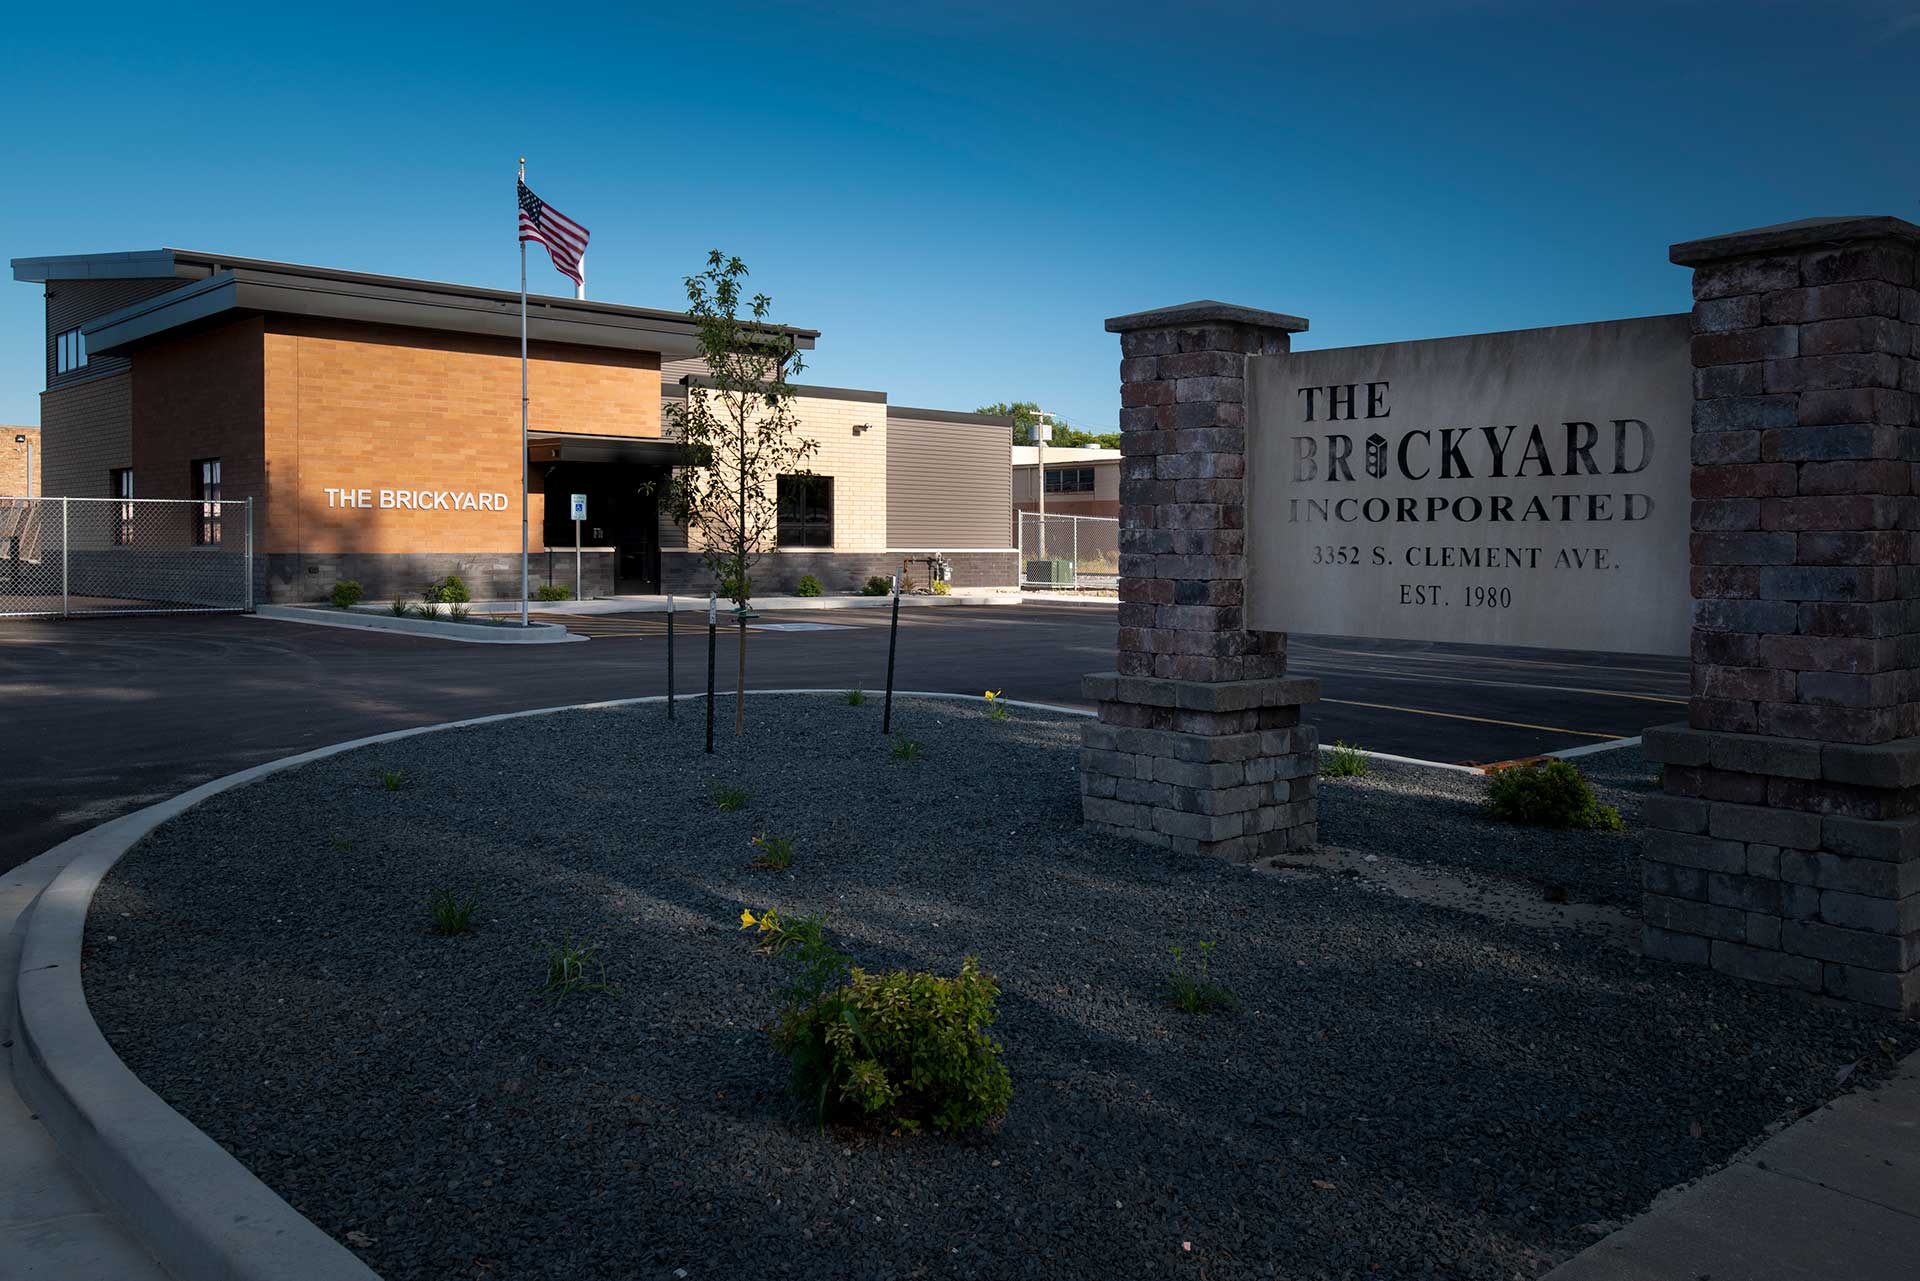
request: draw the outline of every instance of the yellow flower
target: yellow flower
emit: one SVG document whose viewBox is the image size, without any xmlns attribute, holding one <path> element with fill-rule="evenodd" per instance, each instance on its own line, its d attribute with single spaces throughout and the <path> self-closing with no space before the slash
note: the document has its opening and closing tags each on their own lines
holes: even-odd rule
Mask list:
<svg viewBox="0 0 1920 1281">
<path fill-rule="evenodd" d="M 987 690 L 983 692 L 985 699 L 990 702 L 996 699 L 1000 696 L 1001 691 Z"/>
<path fill-rule="evenodd" d="M 751 928 L 756 925 L 757 921 L 750 909 L 743 909 L 741 916 L 741 929 Z"/>
</svg>

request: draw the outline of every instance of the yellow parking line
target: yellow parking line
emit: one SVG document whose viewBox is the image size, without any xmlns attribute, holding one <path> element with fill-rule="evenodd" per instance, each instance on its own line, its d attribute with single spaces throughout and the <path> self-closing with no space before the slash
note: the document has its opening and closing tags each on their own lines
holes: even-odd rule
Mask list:
<svg viewBox="0 0 1920 1281">
<path fill-rule="evenodd" d="M 1475 716 L 1393 705 L 1337 699 L 1324 698 L 1318 701 L 1324 703 L 1354 706 L 1511 727 L 1531 729 L 1554 733 L 1568 734 L 1610 741 L 1617 741 L 1625 736 Z"/>
</svg>

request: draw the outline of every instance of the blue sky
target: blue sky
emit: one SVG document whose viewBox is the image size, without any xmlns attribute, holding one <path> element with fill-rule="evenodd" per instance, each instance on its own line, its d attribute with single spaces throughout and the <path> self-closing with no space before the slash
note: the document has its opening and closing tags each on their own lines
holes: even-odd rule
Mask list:
<svg viewBox="0 0 1920 1281">
<path fill-rule="evenodd" d="M 1117 341 L 1101 329 L 1105 316 L 1208 296 L 1308 316 L 1315 347 L 1659 313 L 1688 305 L 1686 274 L 1664 260 L 1669 242 L 1796 217 L 1887 212 L 1920 222 L 1920 110 L 1914 95 L 1920 0 L 1721 4 L 1381 3 L 970 4 L 595 6 L 556 7 L 31 5 L 11 17 L 0 82 L 14 197 L 0 214 L 4 257 L 176 246 L 512 288 L 517 284 L 511 178 L 523 153 L 536 191 L 591 228 L 590 297 L 645 305 L 680 306 L 680 281 L 713 246 L 744 257 L 782 320 L 824 331 L 807 381 L 888 390 L 895 403 L 947 408 L 1030 398 L 1091 429 L 1117 421 Z M 0 422 L 38 422 L 40 290 L 9 282 L 0 305 Z M 567 282 L 537 262 L 534 289 L 560 293 Z"/>
</svg>

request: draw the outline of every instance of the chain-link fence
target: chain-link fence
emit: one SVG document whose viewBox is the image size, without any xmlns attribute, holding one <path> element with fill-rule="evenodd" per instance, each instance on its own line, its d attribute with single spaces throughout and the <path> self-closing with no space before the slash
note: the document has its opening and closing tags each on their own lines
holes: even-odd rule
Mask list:
<svg viewBox="0 0 1920 1281">
<path fill-rule="evenodd" d="M 1022 587 L 1071 590 L 1117 591 L 1119 574 L 1119 521 L 1111 518 L 1019 512 L 1020 573 Z"/>
<path fill-rule="evenodd" d="M 170 499 L 0 498 L 0 616 L 70 616 L 94 614 L 243 611 L 252 609 L 252 500 L 213 502 Z"/>
</svg>

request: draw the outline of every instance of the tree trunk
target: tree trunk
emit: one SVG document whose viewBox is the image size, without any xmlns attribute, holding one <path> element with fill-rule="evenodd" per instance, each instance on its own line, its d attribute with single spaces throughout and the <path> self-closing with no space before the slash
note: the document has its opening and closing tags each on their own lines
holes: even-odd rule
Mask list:
<svg viewBox="0 0 1920 1281">
<path fill-rule="evenodd" d="M 746 664 L 747 622 L 743 616 L 739 622 L 738 669 L 736 691 L 736 712 L 735 727 L 736 737 L 743 735 L 744 705 L 744 687 Z"/>
</svg>

